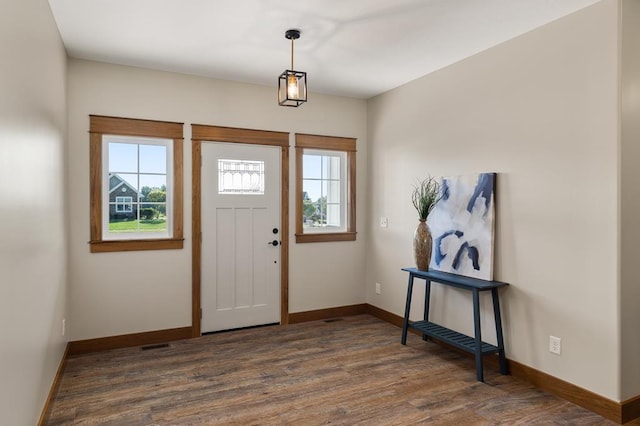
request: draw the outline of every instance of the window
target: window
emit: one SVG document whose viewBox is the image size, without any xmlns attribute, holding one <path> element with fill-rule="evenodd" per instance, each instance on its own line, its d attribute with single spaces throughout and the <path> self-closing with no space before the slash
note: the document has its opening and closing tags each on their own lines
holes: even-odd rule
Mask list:
<svg viewBox="0 0 640 426">
<path fill-rule="evenodd" d="M 172 170 L 172 140 L 168 139 L 125 136 L 103 135 L 102 139 L 103 159 L 102 164 L 103 200 L 109 200 L 103 204 L 103 240 L 117 239 L 170 238 L 171 215 L 166 213 L 171 211 L 172 198 L 171 182 Z M 122 194 L 131 194 L 131 196 L 122 196 Z"/>
<path fill-rule="evenodd" d="M 296 134 L 296 176 L 297 181 L 296 196 L 296 242 L 352 241 L 356 239 L 355 173 L 356 147 L 356 139 L 300 134 Z"/>
<path fill-rule="evenodd" d="M 247 195 L 264 195 L 265 186 L 264 177 L 265 170 L 264 161 L 218 159 L 218 193 L 222 195 L 224 194 Z"/>
<path fill-rule="evenodd" d="M 133 202 L 133 198 L 131 197 L 116 197 L 115 206 L 115 211 L 118 213 L 129 213 L 133 211 L 132 206 Z"/>
<path fill-rule="evenodd" d="M 90 205 L 91 227 L 91 252 L 97 252 L 183 248 L 182 225 L 182 123 L 175 123 L 96 116 L 90 116 L 90 144 L 91 192 Z"/>
</svg>

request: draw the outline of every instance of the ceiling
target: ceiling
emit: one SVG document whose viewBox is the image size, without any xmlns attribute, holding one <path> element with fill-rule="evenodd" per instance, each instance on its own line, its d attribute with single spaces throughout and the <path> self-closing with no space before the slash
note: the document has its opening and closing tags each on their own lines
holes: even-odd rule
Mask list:
<svg viewBox="0 0 640 426">
<path fill-rule="evenodd" d="M 290 41 L 283 36 L 288 28 L 299 28 L 303 34 L 295 43 L 295 69 L 308 72 L 309 91 L 366 99 L 439 69 L 599 1 L 595 0 L 298 0 L 105 0 L 48 0 L 68 54 L 72 57 L 270 86 L 276 87 L 278 74 L 290 67 Z"/>
</svg>

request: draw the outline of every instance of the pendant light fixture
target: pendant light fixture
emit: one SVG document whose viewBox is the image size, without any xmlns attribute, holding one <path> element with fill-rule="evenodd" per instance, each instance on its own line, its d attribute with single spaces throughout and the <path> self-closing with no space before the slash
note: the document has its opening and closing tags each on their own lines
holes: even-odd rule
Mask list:
<svg viewBox="0 0 640 426">
<path fill-rule="evenodd" d="M 291 68 L 284 71 L 278 78 L 278 103 L 282 106 L 297 107 L 307 101 L 307 87 L 306 72 L 299 71 L 295 71 L 293 62 L 294 54 L 294 40 L 300 38 L 300 30 L 296 29 L 290 29 L 285 32 L 285 38 L 291 40 Z"/>
</svg>

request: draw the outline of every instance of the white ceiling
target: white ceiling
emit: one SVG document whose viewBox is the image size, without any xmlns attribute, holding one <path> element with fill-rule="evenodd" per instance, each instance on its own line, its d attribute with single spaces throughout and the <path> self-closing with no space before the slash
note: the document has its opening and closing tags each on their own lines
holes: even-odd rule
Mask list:
<svg viewBox="0 0 640 426">
<path fill-rule="evenodd" d="M 391 89 L 592 4 L 601 0 L 271 0 L 48 0 L 69 56 L 86 59 L 272 86 L 276 87 L 278 74 L 290 67 L 290 41 L 283 37 L 288 28 L 299 28 L 303 34 L 295 44 L 295 69 L 307 72 L 310 91 L 365 99 Z"/>
</svg>

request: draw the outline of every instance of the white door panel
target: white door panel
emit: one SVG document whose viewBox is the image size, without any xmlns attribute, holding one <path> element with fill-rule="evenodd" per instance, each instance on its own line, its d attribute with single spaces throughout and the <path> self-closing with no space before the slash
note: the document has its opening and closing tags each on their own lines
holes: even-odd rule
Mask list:
<svg viewBox="0 0 640 426">
<path fill-rule="evenodd" d="M 241 144 L 209 143 L 202 143 L 201 199 L 202 245 L 202 332 L 214 331 L 279 322 L 280 318 L 280 245 L 269 244 L 274 240 L 280 243 L 280 148 L 276 147 Z M 259 174 L 246 171 L 255 161 L 264 162 L 264 190 L 261 194 L 252 180 Z M 233 193 L 220 193 L 218 178 L 226 179 L 233 191 L 241 191 L 242 182 L 249 185 L 248 194 Z M 219 159 L 238 160 L 231 173 L 226 169 L 225 177 L 219 177 Z"/>
</svg>

